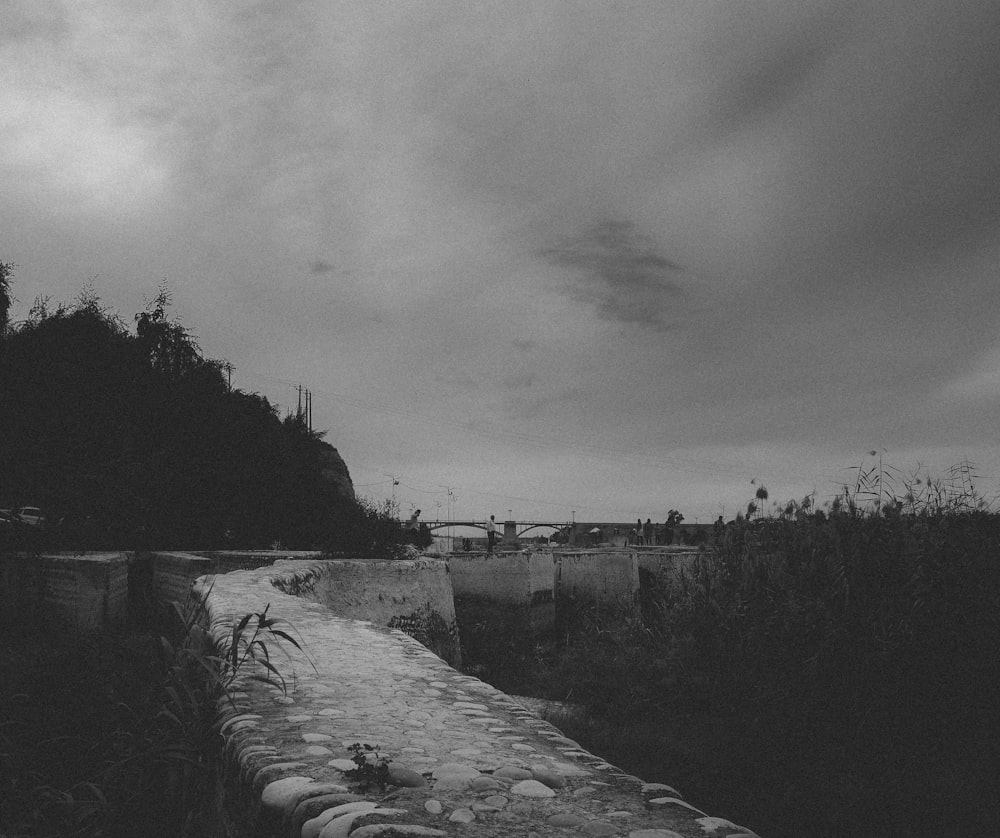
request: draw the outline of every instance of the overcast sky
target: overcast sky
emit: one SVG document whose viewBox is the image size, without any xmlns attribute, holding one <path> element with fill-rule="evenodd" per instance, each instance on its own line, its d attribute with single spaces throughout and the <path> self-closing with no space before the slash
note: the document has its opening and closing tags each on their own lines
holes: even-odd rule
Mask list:
<svg viewBox="0 0 1000 838">
<path fill-rule="evenodd" d="M 395 492 L 403 513 L 544 520 L 663 520 L 671 507 L 703 522 L 744 509 L 760 481 L 780 501 L 814 492 L 826 502 L 872 449 L 905 473 L 923 465 L 938 474 L 965 458 L 977 463 L 987 494 L 1000 485 L 1000 305 L 1000 6 L 993 0 L 788 0 L 784 2 L 445 2 L 4 0 L 0 32 L 0 261 L 14 262 L 15 319 L 24 317 L 37 294 L 69 302 L 87 285 L 129 319 L 167 282 L 178 318 L 198 337 L 205 355 L 235 364 L 233 384 L 294 410 L 299 382 L 313 392 L 313 420 L 346 460 L 359 493 L 378 500 Z"/>
</svg>

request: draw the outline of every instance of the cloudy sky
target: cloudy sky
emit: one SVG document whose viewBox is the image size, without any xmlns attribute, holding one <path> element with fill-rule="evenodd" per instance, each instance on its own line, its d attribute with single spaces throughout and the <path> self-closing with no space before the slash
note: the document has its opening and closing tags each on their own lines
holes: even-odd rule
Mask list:
<svg viewBox="0 0 1000 838">
<path fill-rule="evenodd" d="M 167 282 L 177 315 L 209 355 L 235 364 L 234 384 L 294 410 L 299 382 L 313 392 L 313 419 L 345 458 L 360 494 L 379 499 L 395 494 L 405 515 L 416 504 L 427 517 L 505 515 L 538 520 L 663 520 L 670 507 L 702 522 L 736 514 L 763 481 L 774 499 L 832 496 L 870 450 L 906 473 L 922 466 L 939 474 L 965 458 L 977 463 L 984 492 L 1000 485 L 1000 305 L 1000 6 L 993 0 L 547 1 L 498 3 L 185 0 L 4 0 L 0 43 L 0 261 L 15 262 L 16 319 L 39 294 L 70 302 L 89 283 L 104 302 L 131 318 Z"/>
</svg>

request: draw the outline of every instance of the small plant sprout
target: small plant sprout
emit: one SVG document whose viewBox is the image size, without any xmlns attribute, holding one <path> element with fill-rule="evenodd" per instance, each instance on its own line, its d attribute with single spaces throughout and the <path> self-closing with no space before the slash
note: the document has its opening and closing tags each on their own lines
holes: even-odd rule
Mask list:
<svg viewBox="0 0 1000 838">
<path fill-rule="evenodd" d="M 392 760 L 379 754 L 379 745 L 355 743 L 348 750 L 352 752 L 351 760 L 357 767 L 344 773 L 346 777 L 359 783 L 360 791 L 365 792 L 374 785 L 383 793 L 389 782 L 389 765 Z"/>
</svg>

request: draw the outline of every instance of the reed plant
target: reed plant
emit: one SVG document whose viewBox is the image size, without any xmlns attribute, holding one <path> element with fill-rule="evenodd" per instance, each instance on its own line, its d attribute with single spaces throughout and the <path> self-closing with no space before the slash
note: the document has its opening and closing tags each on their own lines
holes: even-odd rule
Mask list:
<svg viewBox="0 0 1000 838">
<path fill-rule="evenodd" d="M 698 806 L 751 827 L 765 836 L 930 836 L 991 833 L 1000 819 L 1000 802 L 993 787 L 1000 772 L 1000 665 L 1000 519 L 990 499 L 980 496 L 974 466 L 962 462 L 940 478 L 897 471 L 872 452 L 833 501 L 821 510 L 810 497 L 777 505 L 759 484 L 744 515 L 672 585 L 659 585 L 651 574 L 642 574 L 642 620 L 578 604 L 562 611 L 562 629 L 545 654 L 544 697 L 586 704 L 589 714 L 559 721 L 565 732 L 596 752 L 645 779 L 677 785 Z M 530 657 L 520 655 L 518 681 L 531 682 Z M 477 666 L 477 657 L 466 652 L 466 664 Z M 459 619 L 464 645 L 469 633 Z"/>
<path fill-rule="evenodd" d="M 138 834 L 166 838 L 207 838 L 216 834 L 219 735 L 216 707 L 244 677 L 255 678 L 283 691 L 287 679 L 273 659 L 276 651 L 287 644 L 301 649 L 299 642 L 266 609 L 235 620 L 225 648 L 216 649 L 204 627 L 204 599 L 189 609 L 171 606 L 158 622 L 160 632 L 129 630 L 118 636 L 77 636 L 36 626 L 17 626 L 3 634 L 0 681 L 0 836 L 132 836 Z"/>
</svg>

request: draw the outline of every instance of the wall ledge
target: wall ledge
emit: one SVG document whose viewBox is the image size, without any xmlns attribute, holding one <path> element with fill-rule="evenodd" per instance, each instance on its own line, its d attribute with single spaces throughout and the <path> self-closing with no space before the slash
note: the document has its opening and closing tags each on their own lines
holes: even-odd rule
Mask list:
<svg viewBox="0 0 1000 838">
<path fill-rule="evenodd" d="M 241 674 L 230 701 L 219 702 L 219 722 L 224 744 L 224 807 L 231 834 L 309 838 L 400 836 L 620 835 L 632 838 L 752 838 L 753 832 L 698 810 L 670 786 L 644 783 L 587 751 L 508 696 L 476 678 L 464 675 L 402 631 L 336 614 L 325 605 L 285 593 L 316 573 L 315 561 L 283 561 L 269 567 L 200 578 L 192 593 L 205 599 L 210 634 L 221 649 L 228 640 L 235 618 L 268 608 L 268 615 L 288 622 L 279 626 L 297 638 L 306 652 L 270 653 L 287 681 L 287 693 Z M 361 787 L 349 773 L 351 744 L 378 746 L 380 756 L 390 759 L 391 782 L 385 789 Z M 381 572 L 413 572 L 390 563 Z"/>
</svg>

